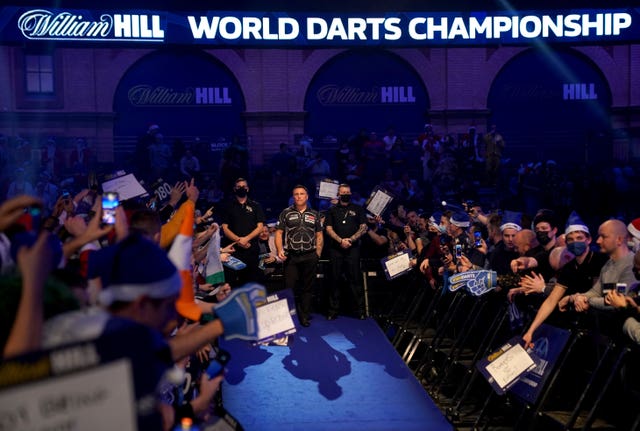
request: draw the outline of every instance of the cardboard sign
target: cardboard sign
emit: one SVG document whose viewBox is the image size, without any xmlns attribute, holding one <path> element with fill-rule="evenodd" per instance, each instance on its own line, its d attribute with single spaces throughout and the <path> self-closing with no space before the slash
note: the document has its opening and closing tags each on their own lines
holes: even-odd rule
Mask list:
<svg viewBox="0 0 640 431">
<path fill-rule="evenodd" d="M 477 363 L 476 366 L 485 377 L 496 392 L 501 395 L 511 386 L 524 374 L 535 367 L 535 362 L 531 355 L 526 351 L 520 343 L 521 338 L 517 336 L 511 339 L 499 349 Z"/>
<path fill-rule="evenodd" d="M 320 181 L 318 192 L 318 198 L 331 200 L 332 199 L 337 199 L 338 196 L 339 182 L 335 180 L 328 179 L 324 179 Z"/>
<path fill-rule="evenodd" d="M 381 259 L 381 263 L 386 276 L 387 280 L 391 280 L 396 278 L 408 272 L 412 269 L 411 262 L 411 255 L 408 249 L 404 251 L 395 254 Z"/>
<path fill-rule="evenodd" d="M 380 216 L 386 209 L 393 199 L 393 195 L 382 188 L 376 187 L 372 192 L 367 202 L 366 207 L 367 211 L 376 216 Z"/>
<path fill-rule="evenodd" d="M 258 333 L 258 339 L 255 343 L 264 343 L 292 334 L 296 332 L 296 328 L 291 315 L 295 313 L 295 304 L 291 290 L 287 289 L 275 293 L 271 295 L 267 296 L 267 303 L 261 306 L 257 307 Z"/>
</svg>

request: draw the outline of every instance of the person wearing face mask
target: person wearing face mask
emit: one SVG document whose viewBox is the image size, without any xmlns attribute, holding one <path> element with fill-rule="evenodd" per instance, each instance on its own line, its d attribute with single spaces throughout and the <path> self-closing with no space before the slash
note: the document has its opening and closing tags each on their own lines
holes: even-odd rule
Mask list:
<svg viewBox="0 0 640 431">
<path fill-rule="evenodd" d="M 552 210 L 544 209 L 540 209 L 534 217 L 532 225 L 538 242 L 541 248 L 540 251 L 533 256 L 536 260 L 538 267 L 538 271 L 544 275 L 552 275 L 554 271 L 549 262 L 549 257 L 551 253 L 558 245 L 557 237 L 558 227 L 555 214 Z"/>
<path fill-rule="evenodd" d="M 261 205 L 248 197 L 249 189 L 247 179 L 239 178 L 235 181 L 233 190 L 234 196 L 229 200 L 222 213 L 221 225 L 225 238 L 223 246 L 234 244 L 235 251 L 233 256 L 246 263 L 246 268 L 225 275 L 231 276 L 227 280 L 235 281 L 239 285 L 258 280 L 260 275 L 259 264 L 259 256 L 258 235 L 262 232 L 265 220 L 265 215 Z"/>
<path fill-rule="evenodd" d="M 333 282 L 329 286 L 329 307 L 327 317 L 330 321 L 335 319 L 340 311 L 340 293 L 342 276 L 345 277 L 354 302 L 356 315 L 363 320 L 366 316 L 363 287 L 361 281 L 360 260 L 360 239 L 367 231 L 367 223 L 364 208 L 351 202 L 351 190 L 349 184 L 340 184 L 338 190 L 338 203 L 329 209 L 325 221 L 326 232 L 330 239 L 329 255 L 331 263 L 332 277 Z"/>
<path fill-rule="evenodd" d="M 553 210 L 542 209 L 538 211 L 533 220 L 532 226 L 535 230 L 531 231 L 535 243 L 535 247 L 530 247 L 526 250 L 522 250 L 518 247 L 521 256 L 510 263 L 513 271 L 517 272 L 525 270 L 532 271 L 542 275 L 547 281 L 555 275 L 555 271 L 550 264 L 549 257 L 553 249 L 557 247 L 557 225 Z M 520 231 L 518 235 L 523 234 Z"/>
<path fill-rule="evenodd" d="M 590 248 L 592 239 L 588 228 L 574 211 L 570 216 L 565 232 L 567 251 L 576 256 L 563 266 L 559 273 L 550 293 L 540 307 L 530 327 L 523 336 L 525 347 L 533 347 L 533 337 L 536 329 L 547 320 L 558 305 L 560 311 L 567 311 L 569 307 L 569 301 L 572 296 L 586 292 L 591 289 L 600 276 L 600 271 L 609 258 L 605 253 L 594 252 Z M 527 277 L 527 288 L 533 292 L 545 292 L 546 284 L 542 276 Z M 561 325 L 563 319 L 559 318 L 556 323 Z"/>
<path fill-rule="evenodd" d="M 634 255 L 627 246 L 628 232 L 624 223 L 620 220 L 610 219 L 601 224 L 598 231 L 597 243 L 600 248 L 609 258 L 603 267 L 598 280 L 593 287 L 583 294 L 572 295 L 571 300 L 577 312 L 584 312 L 592 308 L 607 311 L 613 311 L 604 301 L 608 291 L 616 289 L 618 284 L 626 285 L 630 289 L 635 289 L 636 281 L 632 271 Z"/>
</svg>

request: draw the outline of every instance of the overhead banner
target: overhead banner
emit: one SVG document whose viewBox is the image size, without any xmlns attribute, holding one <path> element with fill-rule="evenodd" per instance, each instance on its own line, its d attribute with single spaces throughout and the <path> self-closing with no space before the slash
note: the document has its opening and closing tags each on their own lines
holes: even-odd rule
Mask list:
<svg viewBox="0 0 640 431">
<path fill-rule="evenodd" d="M 280 47 L 303 46 L 413 46 L 436 45 L 527 44 L 543 40 L 555 43 L 631 42 L 640 40 L 640 9 L 590 9 L 542 11 L 410 12 L 391 12 L 352 14 L 297 12 L 232 11 L 176 12 L 144 10 L 103 10 L 15 7 L 0 8 L 0 39 L 6 43 L 32 41 L 55 41 L 61 43 L 107 43 L 144 45 L 155 44 L 185 44 L 219 46 L 249 46 Z"/>
</svg>

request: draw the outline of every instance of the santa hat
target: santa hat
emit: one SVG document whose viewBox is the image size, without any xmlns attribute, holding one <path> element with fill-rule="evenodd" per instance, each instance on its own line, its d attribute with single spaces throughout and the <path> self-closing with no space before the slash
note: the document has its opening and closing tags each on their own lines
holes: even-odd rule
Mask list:
<svg viewBox="0 0 640 431">
<path fill-rule="evenodd" d="M 517 231 L 522 231 L 521 223 L 522 213 L 505 210 L 502 219 L 502 223 L 500 227 L 501 232 L 507 229 L 514 229 Z"/>
<path fill-rule="evenodd" d="M 627 228 L 630 234 L 631 235 L 635 238 L 639 240 L 640 240 L 640 218 L 637 218 L 633 220 L 628 224 Z"/>
<path fill-rule="evenodd" d="M 441 211 L 435 211 L 429 218 L 429 222 L 436 225 L 439 225 L 441 221 L 442 213 Z"/>
<path fill-rule="evenodd" d="M 470 223 L 469 217 L 467 213 L 459 211 L 453 214 L 450 219 L 450 223 L 453 225 L 461 228 L 465 228 L 469 227 Z"/>
<path fill-rule="evenodd" d="M 121 242 L 109 247 L 93 252 L 89 258 L 88 268 L 89 278 L 100 276 L 103 288 L 100 294 L 100 302 L 107 306 L 116 301 L 130 302 L 143 295 L 158 299 L 174 296 L 180 292 L 181 280 L 175 266 L 169 259 L 165 251 L 149 240 L 137 234 L 132 234 Z"/>
<path fill-rule="evenodd" d="M 193 206 L 189 205 L 185 209 L 184 217 L 178 234 L 174 240 L 169 251 L 169 258 L 179 271 L 182 282 L 179 298 L 176 302 L 176 309 L 180 315 L 193 321 L 199 321 L 202 313 L 195 301 L 193 278 L 191 270 L 192 242 L 195 210 Z"/>
<path fill-rule="evenodd" d="M 565 231 L 565 236 L 572 232 L 579 231 L 585 232 L 590 235 L 590 231 L 586 225 L 575 211 L 572 211 L 568 218 Z"/>
</svg>

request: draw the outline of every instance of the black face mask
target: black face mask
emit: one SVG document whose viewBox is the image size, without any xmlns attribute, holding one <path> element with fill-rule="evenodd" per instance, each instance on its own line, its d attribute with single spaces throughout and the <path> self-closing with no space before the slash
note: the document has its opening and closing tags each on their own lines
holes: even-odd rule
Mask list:
<svg viewBox="0 0 640 431">
<path fill-rule="evenodd" d="M 351 196 L 350 194 L 346 194 L 344 195 L 340 195 L 339 197 L 341 202 L 345 203 L 349 203 L 351 200 Z"/>
<path fill-rule="evenodd" d="M 248 193 L 248 189 L 244 187 L 239 187 L 241 188 L 234 189 L 234 191 L 235 195 L 241 198 L 246 197 Z"/>
<path fill-rule="evenodd" d="M 539 231 L 535 233 L 537 239 L 540 244 L 544 246 L 550 242 L 552 240 L 549 236 L 549 232 L 543 231 Z"/>
</svg>

